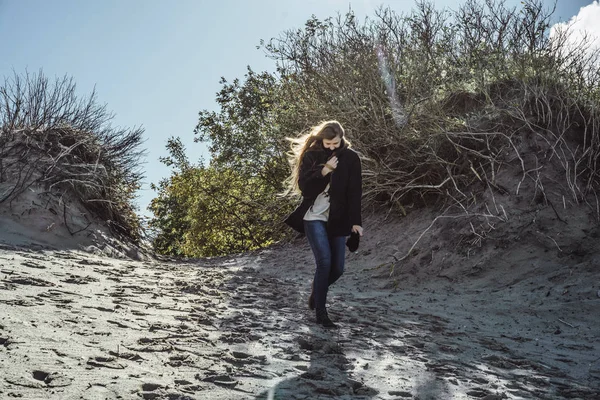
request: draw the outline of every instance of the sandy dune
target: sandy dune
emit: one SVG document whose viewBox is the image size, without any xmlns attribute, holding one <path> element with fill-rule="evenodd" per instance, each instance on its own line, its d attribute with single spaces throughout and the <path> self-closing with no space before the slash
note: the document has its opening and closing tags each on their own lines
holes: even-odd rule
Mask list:
<svg viewBox="0 0 600 400">
<path fill-rule="evenodd" d="M 591 261 L 565 266 L 553 265 L 533 254 L 521 263 L 539 263 L 513 281 L 473 270 L 468 283 L 442 276 L 416 282 L 410 272 L 396 274 L 396 287 L 391 287 L 383 258 L 398 241 L 389 232 L 400 228 L 392 225 L 364 239 L 358 252 L 348 255 L 346 275 L 330 290 L 330 315 L 341 324 L 339 330 L 326 330 L 315 325 L 305 304 L 313 267 L 310 251 L 303 241 L 237 257 L 183 261 L 115 259 L 73 249 L 54 249 L 41 245 L 14 243 L 14 234 L 0 237 L 0 398 L 49 399 L 550 399 L 600 399 L 600 299 L 597 293 L 597 265 Z"/>
</svg>

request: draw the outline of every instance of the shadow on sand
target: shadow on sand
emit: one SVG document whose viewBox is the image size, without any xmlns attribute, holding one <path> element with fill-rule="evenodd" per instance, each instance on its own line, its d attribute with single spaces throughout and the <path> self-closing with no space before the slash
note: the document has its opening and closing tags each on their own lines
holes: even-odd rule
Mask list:
<svg viewBox="0 0 600 400">
<path fill-rule="evenodd" d="M 297 368 L 301 371 L 307 369 L 297 376 L 280 381 L 274 386 L 258 395 L 255 400 L 322 399 L 357 399 L 365 400 L 374 398 L 378 391 L 365 385 L 361 382 L 350 377 L 350 372 L 353 366 L 344 353 L 344 349 L 338 342 L 338 331 L 334 329 L 326 329 L 314 324 L 309 327 L 310 331 L 305 336 L 298 338 L 300 350 L 309 354 L 311 362 L 307 368 L 303 365 Z"/>
</svg>

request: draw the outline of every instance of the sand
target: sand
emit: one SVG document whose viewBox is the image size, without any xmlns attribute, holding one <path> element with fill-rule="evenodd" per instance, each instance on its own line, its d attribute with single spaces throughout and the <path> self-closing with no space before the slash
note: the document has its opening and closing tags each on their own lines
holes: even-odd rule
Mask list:
<svg viewBox="0 0 600 400">
<path fill-rule="evenodd" d="M 5 212 L 0 220 L 0 399 L 487 399 L 600 399 L 600 306 L 597 251 L 576 256 L 566 250 L 572 241 L 595 240 L 588 232 L 570 242 L 543 243 L 529 240 L 522 229 L 520 238 L 499 249 L 497 241 L 461 252 L 448 246 L 454 237 L 443 224 L 429 231 L 414 248 L 412 257 L 396 263 L 432 221 L 433 213 L 415 213 L 412 219 L 385 221 L 380 217 L 366 217 L 365 234 L 358 252 L 347 254 L 346 274 L 330 289 L 329 313 L 340 329 L 326 329 L 316 325 L 306 303 L 314 266 L 310 251 L 304 239 L 252 253 L 220 258 L 181 260 L 146 257 L 128 258 L 124 253 L 106 252 L 109 247 L 91 243 L 90 234 L 48 236 L 44 229 L 33 230 L 33 222 Z"/>
</svg>

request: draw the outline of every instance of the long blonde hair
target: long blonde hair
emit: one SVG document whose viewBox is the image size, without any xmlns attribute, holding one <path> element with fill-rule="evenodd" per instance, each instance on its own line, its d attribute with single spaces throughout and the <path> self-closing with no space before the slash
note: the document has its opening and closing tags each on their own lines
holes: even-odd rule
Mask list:
<svg viewBox="0 0 600 400">
<path fill-rule="evenodd" d="M 345 131 L 341 124 L 337 121 L 331 120 L 329 121 L 324 121 L 313 127 L 306 133 L 296 138 L 287 138 L 291 143 L 291 150 L 288 154 L 288 159 L 292 170 L 291 175 L 285 180 L 286 189 L 282 196 L 301 194 L 298 184 L 300 169 L 304 156 L 307 151 L 311 151 L 320 150 L 323 139 L 331 140 L 339 136 L 342 140 L 340 147 L 351 147 L 350 142 L 344 138 Z"/>
</svg>

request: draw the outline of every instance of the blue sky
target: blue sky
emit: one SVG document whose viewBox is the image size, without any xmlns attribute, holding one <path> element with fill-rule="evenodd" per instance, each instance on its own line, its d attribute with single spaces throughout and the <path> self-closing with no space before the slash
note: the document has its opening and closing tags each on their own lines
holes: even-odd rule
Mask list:
<svg viewBox="0 0 600 400">
<path fill-rule="evenodd" d="M 141 214 L 148 214 L 146 207 L 155 194 L 148 186 L 170 175 L 170 170 L 159 162 L 157 158 L 168 155 L 164 145 L 170 136 L 179 136 L 186 145 L 190 160 L 195 162 L 203 155 L 208 158 L 205 146 L 193 142 L 193 132 L 200 110 L 216 110 L 215 93 L 220 89 L 219 80 L 223 75 L 229 82 L 236 78 L 242 78 L 249 64 L 255 71 L 274 70 L 275 63 L 255 48 L 261 39 L 267 40 L 289 29 L 301 27 L 311 15 L 323 18 L 345 12 L 351 7 L 359 18 L 364 18 L 380 5 L 389 6 L 398 12 L 409 12 L 416 2 L 402 0 L 382 2 L 363 0 L 351 2 L 339 0 L 41 0 L 0 0 L 0 76 L 5 77 L 17 73 L 42 71 L 50 78 L 67 75 L 74 78 L 81 96 L 87 95 L 96 87 L 99 103 L 107 103 L 107 108 L 116 114 L 112 124 L 125 127 L 144 126 L 147 154 L 144 167 L 146 178 L 138 199 Z M 558 0 L 555 16 L 559 21 L 566 21 L 577 15 L 581 7 L 591 4 L 592 0 Z M 456 7 L 456 1 L 437 0 L 436 8 Z M 518 5 L 520 0 L 507 0 L 506 5 Z M 548 0 L 546 5 L 551 6 L 555 2 Z"/>
</svg>

